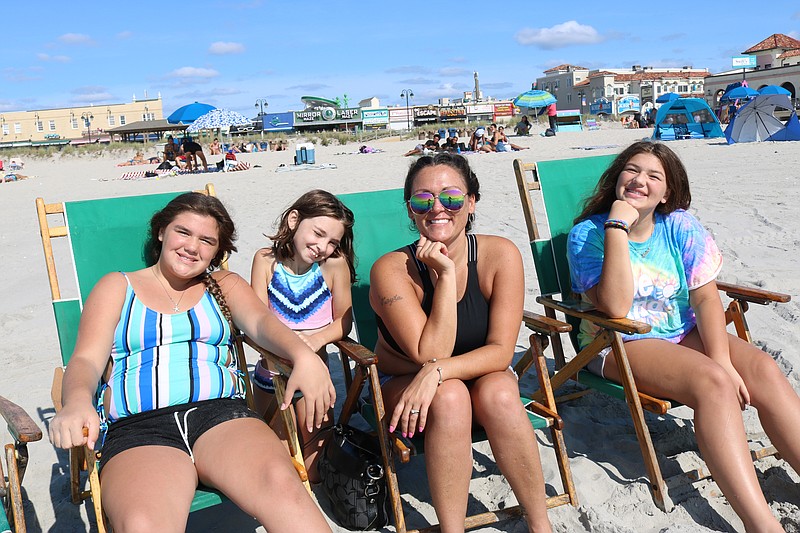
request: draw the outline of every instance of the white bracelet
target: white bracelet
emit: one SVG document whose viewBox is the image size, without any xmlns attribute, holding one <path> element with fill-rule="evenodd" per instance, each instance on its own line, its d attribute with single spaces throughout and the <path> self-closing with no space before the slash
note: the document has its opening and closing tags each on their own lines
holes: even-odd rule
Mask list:
<svg viewBox="0 0 800 533">
<path fill-rule="evenodd" d="M 438 385 L 441 385 L 443 382 L 443 376 L 442 367 L 437 367 L 438 375 L 439 373 L 439 378 Z"/>
</svg>

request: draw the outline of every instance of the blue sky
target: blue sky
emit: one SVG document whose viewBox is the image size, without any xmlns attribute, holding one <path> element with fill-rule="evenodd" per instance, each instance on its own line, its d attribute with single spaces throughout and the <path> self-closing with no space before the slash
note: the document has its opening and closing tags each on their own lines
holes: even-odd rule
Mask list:
<svg viewBox="0 0 800 533">
<path fill-rule="evenodd" d="M 484 94 L 500 98 L 517 96 L 550 66 L 568 63 L 589 68 L 629 68 L 633 64 L 661 67 L 690 65 L 716 73 L 729 69 L 731 58 L 776 32 L 800 39 L 800 6 L 796 0 L 772 0 L 764 13 L 755 8 L 733 9 L 735 3 L 693 2 L 691 10 L 677 2 L 654 2 L 640 13 L 633 8 L 642 3 L 550 2 L 505 0 L 500 2 L 457 1 L 355 2 L 277 2 L 266 0 L 181 0 L 124 2 L 87 0 L 83 2 L 4 2 L 3 13 L 0 112 L 93 104 L 121 103 L 161 93 L 165 116 L 183 104 L 199 101 L 254 116 L 256 99 L 265 98 L 274 112 L 303 108 L 299 97 L 309 94 L 331 98 L 347 96 L 352 107 L 365 97 L 378 96 L 383 105 L 401 104 L 400 91 L 411 88 L 418 104 L 436 102 L 439 97 L 458 97 L 473 86 L 473 71 L 478 71 Z"/>
</svg>

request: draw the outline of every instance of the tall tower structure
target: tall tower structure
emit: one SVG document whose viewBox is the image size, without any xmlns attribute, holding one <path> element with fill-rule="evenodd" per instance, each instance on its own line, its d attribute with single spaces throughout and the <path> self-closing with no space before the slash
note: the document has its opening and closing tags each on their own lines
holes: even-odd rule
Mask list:
<svg viewBox="0 0 800 533">
<path fill-rule="evenodd" d="M 482 99 L 482 95 L 480 91 L 479 84 L 479 76 L 477 71 L 474 71 L 474 100 L 477 101 L 481 101 Z"/>
</svg>

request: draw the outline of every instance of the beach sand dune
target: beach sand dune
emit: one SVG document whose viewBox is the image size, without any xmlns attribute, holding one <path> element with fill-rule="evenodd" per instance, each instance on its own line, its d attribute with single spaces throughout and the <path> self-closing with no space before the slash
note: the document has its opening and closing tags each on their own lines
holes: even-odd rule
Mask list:
<svg viewBox="0 0 800 533">
<path fill-rule="evenodd" d="M 248 278 L 252 254 L 266 243 L 278 215 L 301 193 L 313 187 L 343 193 L 401 187 L 410 159 L 401 156 L 418 141 L 393 139 L 315 148 L 317 163 L 334 163 L 337 168 L 296 172 L 274 172 L 280 164 L 291 165 L 293 152 L 241 154 L 254 168 L 241 172 L 173 176 L 161 179 L 121 180 L 120 154 L 82 157 L 56 155 L 46 159 L 29 158 L 25 168 L 31 179 L 0 185 L 0 237 L 8 271 L 0 280 L 3 306 L 0 310 L 0 393 L 23 406 L 45 430 L 54 413 L 48 396 L 53 369 L 60 360 L 34 204 L 38 195 L 50 202 L 200 188 L 210 180 L 238 223 L 240 252 L 231 258 L 231 268 Z M 753 307 L 747 317 L 760 346 L 779 362 L 796 390 L 800 390 L 800 273 L 795 260 L 800 243 L 796 213 L 800 200 L 800 150 L 797 142 L 726 145 L 718 139 L 672 142 L 690 172 L 694 213 L 715 237 L 726 259 L 720 278 L 789 293 L 796 299 L 782 306 Z M 742 525 L 713 482 L 669 485 L 676 505 L 671 513 L 663 513 L 652 504 L 634 431 L 625 403 L 594 394 L 559 407 L 566 424 L 565 436 L 581 506 L 563 506 L 549 513 L 556 532 L 655 532 L 742 531 Z M 559 133 L 556 137 L 515 137 L 512 142 L 532 148 L 518 153 L 468 155 L 481 182 L 483 196 L 477 207 L 476 231 L 503 235 L 518 244 L 526 263 L 526 307 L 540 311 L 535 301 L 538 289 L 512 168 L 513 158 L 535 161 L 614 153 L 653 130 L 624 130 L 612 123 L 597 131 Z M 31 459 L 24 485 L 29 501 L 25 508 L 30 531 L 87 531 L 94 524 L 89 505 L 75 506 L 69 500 L 66 452 L 56 451 L 46 439 L 30 446 Z M 665 477 L 700 463 L 689 408 L 680 408 L 661 418 L 647 416 Z M 791 532 L 800 530 L 800 477 L 780 460 L 766 459 L 757 464 L 759 478 L 774 512 Z M 475 444 L 475 467 L 470 511 L 516 500 L 494 464 L 487 443 Z M 407 490 L 407 522 L 421 527 L 434 518 L 421 457 L 399 469 L 401 487 Z M 190 531 L 264 531 L 229 503 L 221 513 L 219 508 L 195 513 L 190 519 Z M 538 434 L 547 483 L 561 486 L 547 435 Z M 755 438 L 765 438 L 752 407 L 745 412 L 746 425 Z M 523 522 L 512 521 L 482 531 L 526 531 Z M 66 296 L 74 294 L 74 284 L 65 264 L 60 266 Z M 362 143 L 384 150 L 377 154 L 353 154 Z M 522 382 L 522 389 L 533 390 L 536 379 L 528 375 Z M 521 331 L 518 354 L 527 347 L 526 335 Z M 333 364 L 334 379 L 341 383 L 340 369 Z M 329 505 L 320 494 L 323 510 Z"/>
</svg>

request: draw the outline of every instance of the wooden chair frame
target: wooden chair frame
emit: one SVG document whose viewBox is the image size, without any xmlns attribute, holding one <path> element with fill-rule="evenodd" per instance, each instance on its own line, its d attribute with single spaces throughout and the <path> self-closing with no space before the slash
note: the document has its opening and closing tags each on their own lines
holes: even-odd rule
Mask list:
<svg viewBox="0 0 800 533">
<path fill-rule="evenodd" d="M 99 453 L 85 446 L 69 449 L 70 485 L 71 501 L 78 506 L 85 500 L 91 498 L 99 533 L 105 533 L 107 526 L 107 521 L 103 511 L 98 467 Z M 66 222 L 65 203 L 47 203 L 40 197 L 35 201 L 52 300 L 56 303 L 62 299 L 61 290 L 58 279 L 52 240 L 63 237 L 69 237 L 69 229 Z M 307 490 L 311 492 L 294 421 L 294 408 L 292 406 L 281 413 L 286 428 L 293 465 Z M 253 409 L 253 397 L 244 348 L 245 338 L 239 331 L 233 331 L 235 344 L 238 355 L 239 367 L 245 386 L 248 406 Z M 55 368 L 51 391 L 51 399 L 56 412 L 60 411 L 62 406 L 61 399 L 64 367 L 60 365 Z M 205 488 L 202 492 L 203 499 L 196 499 L 190 511 L 201 509 L 224 501 L 221 493 Z M 281 359 L 247 339 L 247 344 L 257 350 L 260 355 L 280 364 Z M 213 184 L 208 183 L 203 190 L 197 191 L 212 196 L 216 196 Z M 48 220 L 48 215 L 56 215 L 62 220 L 52 226 Z M 276 391 L 281 387 L 285 388 L 285 380 L 275 379 Z M 82 479 L 82 472 L 86 472 L 86 481 Z M 227 261 L 220 267 L 227 270 Z M 88 489 L 83 488 L 88 483 Z"/>
<path fill-rule="evenodd" d="M 0 414 L 6 421 L 13 443 L 9 443 L 4 446 L 4 453 L 7 475 L 3 471 L 3 462 L 0 460 L 0 499 L 2 503 L 0 513 L 13 519 L 15 533 L 23 533 L 27 532 L 23 506 L 22 489 L 22 483 L 29 460 L 27 444 L 38 441 L 42 439 L 42 433 L 39 427 L 23 409 L 6 398 L 0 396 Z"/>
<path fill-rule="evenodd" d="M 610 347 L 620 372 L 624 397 L 629 407 L 647 472 L 654 501 L 661 510 L 668 511 L 672 506 L 644 417 L 643 408 L 658 415 L 665 415 L 675 402 L 650 396 L 638 391 L 630 367 L 621 334 L 647 333 L 651 327 L 647 324 L 627 319 L 611 319 L 581 301 L 559 300 L 550 295 L 537 296 L 537 302 L 544 306 L 546 318 L 557 321 L 556 312 L 575 319 L 591 321 L 603 329 L 602 333 L 567 363 L 565 358 L 560 334 L 550 334 L 557 373 L 551 377 L 551 386 L 556 390 L 569 379 L 575 379 L 586 365 L 604 348 Z M 789 295 L 717 281 L 717 287 L 731 299 L 725 311 L 727 324 L 733 323 L 737 336 L 749 342 L 753 341 L 744 315 L 750 303 L 765 305 L 778 302 L 783 303 L 790 301 Z M 541 191 L 536 163 L 525 163 L 519 159 L 514 159 L 513 165 L 529 237 L 532 243 L 540 239 L 540 233 L 530 192 Z M 774 447 L 768 446 L 760 450 L 754 450 L 750 454 L 754 460 L 777 453 Z M 710 476 L 705 468 L 686 474 L 690 479 L 695 480 Z M 557 399 L 566 400 L 585 394 L 589 390 Z M 594 381 L 606 381 L 582 371 L 588 379 Z M 541 392 L 533 397 L 541 398 Z M 537 356 L 542 354 L 536 347 Z"/>
</svg>

